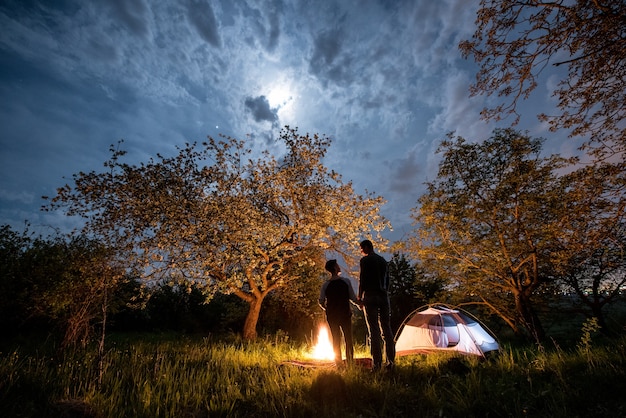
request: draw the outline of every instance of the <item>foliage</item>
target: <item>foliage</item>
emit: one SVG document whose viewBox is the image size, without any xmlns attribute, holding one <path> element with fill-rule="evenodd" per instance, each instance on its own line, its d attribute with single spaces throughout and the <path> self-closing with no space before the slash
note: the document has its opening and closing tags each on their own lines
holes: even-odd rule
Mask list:
<svg viewBox="0 0 626 418">
<path fill-rule="evenodd" d="M 31 244 L 31 238 L 26 230 L 21 233 L 13 230 L 9 225 L 2 225 L 0 228 L 0 329 L 3 334 L 10 334 L 16 331 L 20 325 L 24 323 L 27 316 L 28 298 L 31 292 L 28 287 L 28 283 L 23 274 L 23 265 L 22 260 L 25 252 Z"/>
<path fill-rule="evenodd" d="M 318 254 L 311 254 L 311 257 L 317 260 L 314 265 L 293 266 L 296 270 L 291 273 L 299 279 L 290 282 L 289 286 L 284 286 L 269 295 L 265 310 L 261 313 L 260 323 L 265 329 L 267 333 L 275 333 L 280 329 L 296 340 L 303 340 L 313 330 L 317 330 L 317 324 L 324 319 L 323 312 L 319 308 L 318 301 L 321 284 L 327 276 L 327 272 L 323 268 L 325 261 L 324 255 L 322 251 L 317 250 Z"/>
<path fill-rule="evenodd" d="M 582 330 L 583 332 L 579 343 L 577 347 L 581 352 L 588 356 L 592 355 L 591 351 L 592 337 L 594 333 L 598 331 L 600 327 L 598 323 L 598 319 L 594 317 L 595 318 L 591 318 L 584 322 Z"/>
<path fill-rule="evenodd" d="M 153 341 L 144 336 L 132 339 L 118 337 L 109 341 L 102 385 L 97 387 L 93 363 L 95 351 L 76 352 L 64 358 L 53 357 L 40 347 L 31 353 L 18 349 L 0 354 L 0 407 L 6 416 L 37 417 L 80 416 L 153 418 L 179 416 L 208 417 L 312 417 L 386 417 L 409 416 L 440 417 L 496 416 L 519 417 L 623 416 L 626 412 L 626 404 L 618 390 L 626 377 L 626 340 L 612 340 L 609 345 L 593 344 L 589 358 L 577 349 L 505 347 L 488 360 L 437 354 L 399 357 L 394 375 L 372 374 L 365 368 L 341 370 L 325 368 L 301 368 L 284 362 L 301 358 L 303 348 L 270 340 L 250 342 L 235 340 L 230 342 L 183 337 L 177 335 Z M 361 356 L 365 347 L 358 347 Z"/>
<path fill-rule="evenodd" d="M 624 170 L 615 164 L 595 164 L 582 167 L 562 178 L 564 192 L 560 200 L 560 211 L 564 214 L 558 246 L 552 254 L 553 262 L 566 291 L 575 294 L 578 299 L 598 321 L 604 333 L 608 331 L 603 312 L 604 307 L 623 297 L 623 291 L 626 285 L 626 222 L 624 208 L 625 187 Z"/>
<path fill-rule="evenodd" d="M 256 326 L 262 303 L 269 293 L 299 279 L 292 274 L 297 266 L 312 265 L 316 261 L 309 256 L 317 249 L 337 251 L 347 259 L 357 257 L 355 244 L 364 235 L 375 234 L 374 240 L 383 241 L 379 233 L 390 225 L 378 212 L 384 200 L 369 193 L 364 196 L 354 192 L 351 182 L 344 183 L 339 175 L 321 164 L 331 140 L 324 137 L 297 134 L 297 130 L 287 127 L 281 131 L 279 143 L 287 149 L 280 160 L 265 152 L 255 160 L 243 142 L 226 136 L 218 141 L 210 138 L 201 145 L 188 144 L 172 159 L 158 155 L 158 160 L 136 166 L 121 162 L 124 151 L 112 149 L 112 158 L 104 164 L 108 172 L 79 173 L 73 176 L 74 185 L 61 188 L 46 209 L 65 209 L 68 215 L 79 215 L 86 220 L 84 233 L 98 238 L 120 251 L 119 259 L 142 268 L 147 279 L 168 277 L 192 280 L 207 286 L 209 292 L 233 293 L 250 305 L 242 335 L 249 339 L 256 337 Z"/>
<path fill-rule="evenodd" d="M 427 183 L 428 190 L 419 200 L 419 207 L 415 208 L 412 215 L 417 228 L 408 245 L 409 251 L 440 276 L 448 278 L 468 295 L 487 305 L 518 333 L 521 324 L 536 341 L 544 338 L 544 331 L 531 300 L 554 278 L 550 257 L 562 224 L 562 215 L 557 208 L 562 188 L 554 172 L 572 162 L 556 156 L 540 158 L 542 140 L 530 138 L 510 129 L 494 131 L 493 136 L 480 144 L 470 143 L 459 137 L 443 141 L 439 149 L 443 156 L 436 181 Z"/>
<path fill-rule="evenodd" d="M 36 238 L 29 235 L 28 230 L 19 233 L 4 225 L 0 230 L 0 329 L 5 338 L 17 337 L 28 340 L 34 335 L 51 333 L 55 340 L 64 341 L 63 345 L 67 347 L 91 341 L 95 330 L 103 330 L 102 304 L 107 303 L 107 331 L 114 332 L 170 331 L 222 335 L 239 331 L 243 327 L 248 305 L 235 295 L 217 294 L 207 303 L 203 287 L 191 281 L 177 283 L 165 282 L 142 287 L 140 282 L 125 276 L 116 282 L 108 282 L 106 301 L 100 287 L 103 277 L 97 277 L 97 270 L 90 264 L 88 255 L 95 249 L 82 248 L 85 240 L 66 240 L 62 237 Z M 319 269 L 303 266 L 312 272 L 299 274 L 300 279 L 268 300 L 268 308 L 261 317 L 262 331 L 272 333 L 281 328 L 293 338 L 304 341 L 304 336 L 314 328 L 312 313 L 317 311 L 317 298 L 319 291 Z"/>
<path fill-rule="evenodd" d="M 426 304 L 437 302 L 441 302 L 444 297 L 445 282 L 437 277 L 432 277 L 426 273 L 425 269 L 417 263 L 411 264 L 404 254 L 395 252 L 389 262 L 389 270 L 390 280 L 389 293 L 391 308 L 392 328 L 397 331 L 404 320 L 408 315 L 416 309 Z"/>
<path fill-rule="evenodd" d="M 124 277 L 124 271 L 110 263 L 109 256 L 111 252 L 96 242 L 80 237 L 65 241 L 59 241 L 49 247 L 44 243 L 43 251 L 52 251 L 52 257 L 60 257 L 55 260 L 45 260 L 41 265 L 35 260 L 28 260 L 27 264 L 36 269 L 41 269 L 33 272 L 34 276 L 44 277 L 48 276 L 53 282 L 50 291 L 43 292 L 33 299 L 35 308 L 47 308 L 50 317 L 62 317 L 65 329 L 64 345 L 79 343 L 84 346 L 90 339 L 96 321 L 101 322 L 100 327 L 104 327 L 105 316 L 110 304 L 110 293 Z M 39 256 L 39 241 L 33 248 L 35 259 Z M 50 270 L 55 267 L 59 269 L 55 276 Z"/>
<path fill-rule="evenodd" d="M 402 253 L 395 252 L 392 256 L 388 263 L 389 273 L 389 287 L 388 292 L 390 301 L 392 330 L 397 331 L 402 322 L 407 315 L 421 305 L 415 300 L 417 273 L 415 268 Z"/>
<path fill-rule="evenodd" d="M 126 278 L 124 271 L 109 262 L 110 251 L 97 242 L 81 237 L 67 237 L 58 236 L 50 238 L 30 237 L 26 230 L 21 236 L 6 226 L 2 228 L 1 253 L 3 258 L 2 287 L 2 294 L 7 303 L 3 305 L 3 318 L 16 322 L 4 324 L 15 332 L 28 328 L 30 324 L 41 322 L 54 325 L 64 334 L 63 345 L 67 346 L 79 343 L 84 346 L 93 336 L 94 327 L 103 321 L 107 311 L 118 308 L 121 302 L 115 298 L 113 292 Z"/>
<path fill-rule="evenodd" d="M 476 83 L 472 86 L 471 93 L 504 96 L 504 102 L 482 112 L 483 117 L 496 120 L 511 114 L 517 115 L 518 102 L 529 97 L 538 84 L 540 76 L 550 64 L 567 70 L 556 74 L 561 77 L 552 92 L 558 101 L 558 112 L 553 115 L 540 114 L 538 118 L 548 122 L 552 131 L 564 129 L 572 135 L 588 139 L 585 147 L 591 147 L 595 160 L 591 166 L 577 168 L 573 173 L 561 177 L 562 187 L 561 212 L 569 214 L 562 217 L 556 245 L 553 249 L 552 263 L 567 292 L 574 292 L 582 309 L 598 320 L 603 332 L 607 331 L 602 309 L 620 297 L 625 278 L 624 258 L 624 156 L 626 152 L 626 91 L 623 87 L 626 76 L 626 38 L 623 31 L 626 26 L 626 3 L 622 1 L 612 2 L 566 0 L 529 2 L 517 0 L 481 0 L 477 16 L 475 33 L 471 39 L 461 42 L 460 49 L 465 56 L 473 56 L 479 66 Z"/>
<path fill-rule="evenodd" d="M 137 325 L 135 330 L 168 331 L 205 334 L 216 333 L 223 333 L 241 328 L 246 312 L 246 304 L 233 295 L 219 295 L 207 302 L 206 297 L 203 292 L 203 287 L 191 282 L 174 284 L 170 283 L 163 283 L 149 290 L 148 299 L 143 310 L 144 320 Z"/>
<path fill-rule="evenodd" d="M 240 331 L 243 326 L 247 311 L 247 304 L 235 295 L 229 294 L 216 294 L 208 301 L 204 292 L 204 287 L 190 281 L 177 283 L 165 282 L 150 287 L 142 291 L 146 299 L 140 307 L 124 309 L 111 316 L 109 323 L 111 332 L 176 332 L 194 335 L 226 335 Z M 303 341 L 316 326 L 314 313 L 317 312 L 317 299 L 319 292 L 319 279 L 295 281 L 290 288 L 281 288 L 267 297 L 259 319 L 259 328 L 263 335 L 284 331 L 289 338 Z"/>
<path fill-rule="evenodd" d="M 556 115 L 540 114 L 540 119 L 547 121 L 553 131 L 560 129 L 571 129 L 571 134 L 590 138 L 601 153 L 622 153 L 626 151 L 626 128 L 623 123 L 626 112 L 626 91 L 623 86 L 626 79 L 626 37 L 623 32 L 626 25 L 626 3 L 621 1 L 556 0 L 552 1 L 496 0 L 481 0 L 476 21 L 476 30 L 471 40 L 462 41 L 459 48 L 466 57 L 471 55 L 480 66 L 476 83 L 471 90 L 473 94 L 486 93 L 508 98 L 508 102 L 482 112 L 484 117 L 498 119 L 509 114 L 515 114 L 518 101 L 529 97 L 538 84 L 538 78 L 548 65 L 567 68 L 553 92 L 561 112 Z"/>
</svg>

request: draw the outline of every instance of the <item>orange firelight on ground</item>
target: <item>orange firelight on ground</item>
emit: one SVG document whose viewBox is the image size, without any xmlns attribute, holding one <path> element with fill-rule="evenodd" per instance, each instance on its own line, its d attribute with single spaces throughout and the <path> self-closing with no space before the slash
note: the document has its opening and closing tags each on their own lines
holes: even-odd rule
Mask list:
<svg viewBox="0 0 626 418">
<path fill-rule="evenodd" d="M 328 328 L 324 324 L 320 324 L 318 331 L 317 341 L 310 354 L 311 357 L 318 360 L 334 360 L 334 356 L 333 347 L 329 335 Z"/>
</svg>

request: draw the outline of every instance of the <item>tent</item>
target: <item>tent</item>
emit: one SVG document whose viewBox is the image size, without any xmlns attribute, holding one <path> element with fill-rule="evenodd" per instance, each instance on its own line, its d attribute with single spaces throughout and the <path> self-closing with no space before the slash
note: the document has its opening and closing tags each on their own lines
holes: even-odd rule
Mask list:
<svg viewBox="0 0 626 418">
<path fill-rule="evenodd" d="M 468 313 L 458 308 L 453 308 L 443 305 L 429 305 L 418 309 L 409 314 L 398 331 L 396 338 L 396 355 L 399 356 L 420 353 L 426 353 L 436 351 L 447 351 L 484 356 L 488 351 L 498 350 L 499 346 L 495 338 L 484 325 L 482 325 Z"/>
</svg>

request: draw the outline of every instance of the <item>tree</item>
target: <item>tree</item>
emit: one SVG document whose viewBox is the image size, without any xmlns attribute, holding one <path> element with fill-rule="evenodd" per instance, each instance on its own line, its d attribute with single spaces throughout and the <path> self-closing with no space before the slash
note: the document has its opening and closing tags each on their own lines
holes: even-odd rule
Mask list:
<svg viewBox="0 0 626 418">
<path fill-rule="evenodd" d="M 2 272 L 0 283 L 0 288 L 3 300 L 1 313 L 3 319 L 7 319 L 14 332 L 22 326 L 32 323 L 42 323 L 50 325 L 63 333 L 61 344 L 63 348 L 79 344 L 86 345 L 94 335 L 94 329 L 99 326 L 101 331 L 100 338 L 101 346 L 104 342 L 107 315 L 111 308 L 122 303 L 114 293 L 126 277 L 123 270 L 117 269 L 110 263 L 108 250 L 99 243 L 80 236 L 72 237 L 59 236 L 49 237 L 31 237 L 27 230 L 20 235 L 13 231 L 6 225 L 0 228 L 0 254 L 2 258 Z"/>
<path fill-rule="evenodd" d="M 164 282 L 152 285 L 146 289 L 146 302 L 141 312 L 143 316 L 141 323 L 135 324 L 135 329 L 163 331 L 167 330 L 180 332 L 197 333 L 213 333 L 222 334 L 233 329 L 241 328 L 247 309 L 246 304 L 240 299 L 233 295 L 216 295 L 207 303 L 203 286 L 191 281 L 186 283 L 180 281 L 176 283 Z"/>
<path fill-rule="evenodd" d="M 528 98 L 538 84 L 538 77 L 549 64 L 567 69 L 552 94 L 557 97 L 560 114 L 552 115 L 540 114 L 540 119 L 548 121 L 552 130 L 565 129 L 571 130 L 571 136 L 587 136 L 601 154 L 626 152 L 626 127 L 623 122 L 626 114 L 626 40 L 626 1 L 578 0 L 533 1 L 519 0 L 481 0 L 476 21 L 477 27 L 472 39 L 460 42 L 460 49 L 465 57 L 472 56 L 480 66 L 476 82 L 470 90 L 473 95 L 486 93 L 506 97 L 508 101 L 493 108 L 483 110 L 482 116 L 489 119 L 515 114 L 518 121 L 517 105 L 519 100 Z"/>
<path fill-rule="evenodd" d="M 416 263 L 411 264 L 404 254 L 395 251 L 389 263 L 389 272 L 390 278 L 389 293 L 391 309 L 392 323 L 392 329 L 397 330 L 407 316 L 413 311 L 423 305 L 435 302 L 442 297 L 445 286 L 444 281 L 436 277 L 431 277 L 422 266 Z"/>
<path fill-rule="evenodd" d="M 33 291 L 30 296 L 30 314 L 49 318 L 55 321 L 64 332 L 62 347 L 67 347 L 79 344 L 84 347 L 94 335 L 94 329 L 99 329 L 100 354 L 103 355 L 107 318 L 111 306 L 114 302 L 113 293 L 123 280 L 127 279 L 124 270 L 112 263 L 109 257 L 111 251 L 99 243 L 81 236 L 71 237 L 39 238 L 33 241 L 32 246 L 23 254 L 24 271 Z"/>
<path fill-rule="evenodd" d="M 298 134 L 297 130 L 286 127 L 280 133 L 279 144 L 286 148 L 285 156 L 278 160 L 265 151 L 255 160 L 243 141 L 223 136 L 218 140 L 209 137 L 203 144 L 186 144 L 175 157 L 168 158 L 158 155 L 157 159 L 135 166 L 119 161 L 125 152 L 111 148 L 112 156 L 105 164 L 108 172 L 79 173 L 73 176 L 74 185 L 61 188 L 45 209 L 65 209 L 68 215 L 79 215 L 85 219 L 84 233 L 96 237 L 119 251 L 118 258 L 142 269 L 146 280 L 167 277 L 193 280 L 205 286 L 208 298 L 216 292 L 233 293 L 248 303 L 249 309 L 243 329 L 244 339 L 256 338 L 256 326 L 263 301 L 269 293 L 298 279 L 294 266 L 311 265 L 315 261 L 309 256 L 317 249 L 337 251 L 347 259 L 356 259 L 356 244 L 363 235 L 374 235 L 373 239 L 383 242 L 379 232 L 390 225 L 378 212 L 384 200 L 370 193 L 356 194 L 351 183 L 344 183 L 339 174 L 325 167 L 322 162 L 330 142 L 329 138 Z"/>
<path fill-rule="evenodd" d="M 399 326 L 407 315 L 419 306 L 415 299 L 415 292 L 416 270 L 407 259 L 404 254 L 395 252 L 390 260 L 388 264 L 389 272 L 389 294 L 391 310 L 392 328 L 396 331 Z"/>
<path fill-rule="evenodd" d="M 20 234 L 12 229 L 9 225 L 1 225 L 0 230 L 0 332 L 4 335 L 10 332 L 16 332 L 23 323 L 28 315 L 29 298 L 31 294 L 28 283 L 23 274 L 23 257 L 25 252 L 30 247 L 32 240 L 27 231 Z"/>
<path fill-rule="evenodd" d="M 292 263 L 290 275 L 299 278 L 288 285 L 281 287 L 270 295 L 260 319 L 260 325 L 271 331 L 283 331 L 295 338 L 304 338 L 310 335 L 311 330 L 313 330 L 324 316 L 324 312 L 319 307 L 318 301 L 322 282 L 327 279 L 328 273 L 324 268 L 326 260 L 325 253 L 318 248 L 306 255 L 316 261 L 314 265 Z"/>
<path fill-rule="evenodd" d="M 532 139 L 510 129 L 494 130 L 493 136 L 481 144 L 469 143 L 459 137 L 454 140 L 452 134 L 441 144 L 438 152 L 443 153 L 443 159 L 440 163 L 437 180 L 427 183 L 427 192 L 418 199 L 419 206 L 413 210 L 412 216 L 418 229 L 409 242 L 408 249 L 431 268 L 436 268 L 439 275 L 450 279 L 487 305 L 518 334 L 522 325 L 537 342 L 543 339 L 544 331 L 532 302 L 533 296 L 554 278 L 549 256 L 554 244 L 554 235 L 559 233 L 560 213 L 555 209 L 560 196 L 560 184 L 554 172 L 572 162 L 559 157 L 540 158 L 542 139 Z"/>
<path fill-rule="evenodd" d="M 559 238 L 559 246 L 552 254 L 554 264 L 563 283 L 569 292 L 573 292 L 597 321 L 604 333 L 608 331 L 603 308 L 621 298 L 621 293 L 626 283 L 626 225 L 624 201 L 624 183 L 623 172 L 614 164 L 597 164 L 583 167 L 563 177 L 563 189 L 567 191 L 561 197 L 561 212 L 566 214 L 561 225 L 562 234 Z"/>
</svg>

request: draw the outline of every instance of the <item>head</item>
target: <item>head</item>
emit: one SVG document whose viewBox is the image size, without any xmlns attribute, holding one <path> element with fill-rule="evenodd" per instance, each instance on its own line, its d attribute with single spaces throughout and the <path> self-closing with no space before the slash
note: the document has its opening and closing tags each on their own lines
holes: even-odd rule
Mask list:
<svg viewBox="0 0 626 418">
<path fill-rule="evenodd" d="M 367 255 L 373 252 L 373 245 L 371 241 L 369 240 L 363 240 L 360 244 L 361 249 L 363 253 Z"/>
<path fill-rule="evenodd" d="M 340 269 L 336 259 L 330 259 L 332 260 L 328 260 L 325 265 L 325 269 L 332 274 L 334 274 L 340 271 Z"/>
</svg>

